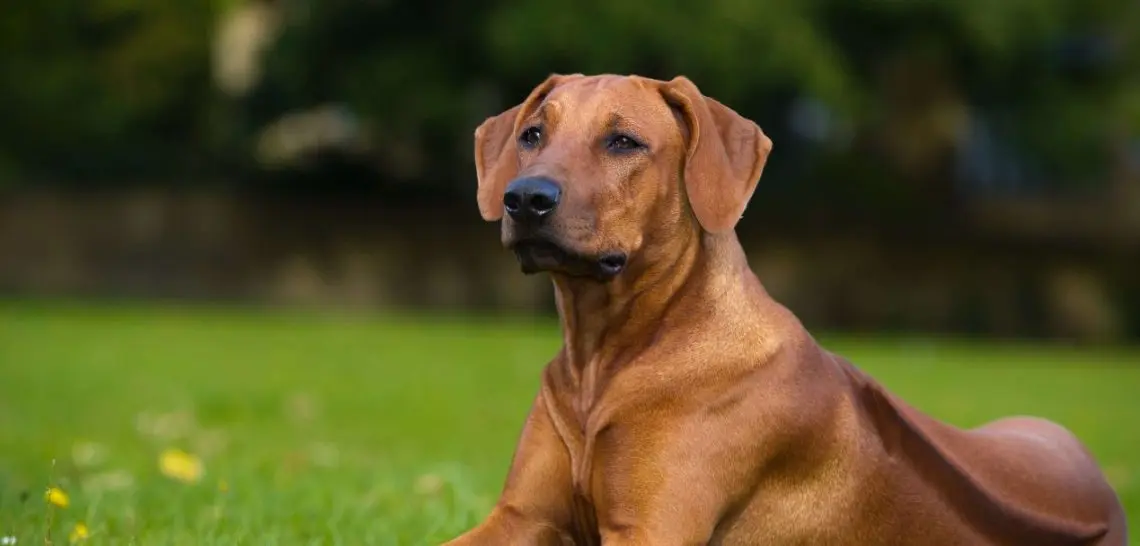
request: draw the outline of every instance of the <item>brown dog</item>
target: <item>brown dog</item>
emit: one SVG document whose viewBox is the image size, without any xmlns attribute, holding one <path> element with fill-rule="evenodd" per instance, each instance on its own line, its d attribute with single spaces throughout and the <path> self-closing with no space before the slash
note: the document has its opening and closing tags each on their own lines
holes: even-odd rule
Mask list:
<svg viewBox="0 0 1140 546">
<path fill-rule="evenodd" d="M 927 417 L 892 395 L 847 361 L 821 348 L 788 310 L 769 297 L 751 270 L 733 230 L 764 168 L 772 143 L 755 124 L 701 93 L 686 77 L 666 82 L 636 77 L 555 75 L 536 88 L 522 104 L 484 122 L 474 133 L 479 207 L 486 221 L 502 220 L 502 243 L 515 252 L 525 273 L 550 272 L 564 335 L 564 347 L 546 367 L 499 502 L 484 522 L 449 545 L 785 545 L 1125 545 L 1124 509 L 1086 448 L 1061 426 L 1035 418 L 1010 418 L 965 431 Z"/>
</svg>

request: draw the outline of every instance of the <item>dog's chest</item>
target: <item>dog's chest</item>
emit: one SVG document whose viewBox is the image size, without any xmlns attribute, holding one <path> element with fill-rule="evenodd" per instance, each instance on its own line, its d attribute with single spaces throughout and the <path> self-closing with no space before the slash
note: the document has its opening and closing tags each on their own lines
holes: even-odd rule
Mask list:
<svg viewBox="0 0 1140 546">
<path fill-rule="evenodd" d="M 594 485 L 594 474 L 595 450 L 597 434 L 584 427 L 572 431 L 573 436 L 566 444 L 570 456 L 571 468 L 571 478 L 576 512 L 576 516 L 590 515 L 592 521 L 595 510 Z"/>
<path fill-rule="evenodd" d="M 596 449 L 599 428 L 596 424 L 600 415 L 593 412 L 579 411 L 574 403 L 551 408 L 551 418 L 568 454 L 572 489 L 571 505 L 573 512 L 575 544 L 592 545 L 600 544 L 596 496 L 597 478 L 595 473 Z"/>
<path fill-rule="evenodd" d="M 567 447 L 570 451 L 572 484 L 573 488 L 571 502 L 573 513 L 573 529 L 575 537 L 575 544 L 586 546 L 594 546 L 601 543 L 598 521 L 598 516 L 593 487 L 593 440 L 583 432 L 579 432 L 577 438 L 572 442 L 568 443 Z"/>
</svg>

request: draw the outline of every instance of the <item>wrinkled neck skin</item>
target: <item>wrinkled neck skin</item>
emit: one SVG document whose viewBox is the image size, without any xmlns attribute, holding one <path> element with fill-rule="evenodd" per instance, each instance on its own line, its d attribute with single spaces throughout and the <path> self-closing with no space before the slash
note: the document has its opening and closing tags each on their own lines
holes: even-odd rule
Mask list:
<svg viewBox="0 0 1140 546">
<path fill-rule="evenodd" d="M 626 270 L 616 278 L 606 283 L 558 274 L 552 276 L 564 340 L 561 359 L 568 377 L 578 389 L 599 390 L 608 378 L 651 346 L 673 325 L 680 324 L 696 327 L 716 318 L 717 310 L 708 303 L 755 298 L 760 284 L 750 273 L 747 261 L 735 233 L 710 234 L 691 224 L 684 229 L 660 231 L 668 237 L 664 240 L 648 240 L 641 250 L 632 256 Z"/>
</svg>

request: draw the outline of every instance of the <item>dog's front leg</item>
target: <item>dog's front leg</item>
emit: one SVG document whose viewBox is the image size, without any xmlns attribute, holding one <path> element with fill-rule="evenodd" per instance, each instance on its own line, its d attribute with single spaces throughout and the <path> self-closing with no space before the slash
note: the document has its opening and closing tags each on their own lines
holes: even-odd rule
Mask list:
<svg viewBox="0 0 1140 546">
<path fill-rule="evenodd" d="M 443 546 L 516 545 L 553 546 L 572 546 L 574 542 L 568 530 L 572 522 L 572 486 L 569 455 L 551 420 L 541 392 L 535 400 L 525 424 L 499 501 L 489 516 L 479 525 Z"/>
<path fill-rule="evenodd" d="M 522 514 L 516 512 L 511 508 L 499 506 L 480 524 L 462 535 L 448 542 L 443 546 L 509 545 L 513 544 L 541 546 L 574 546 L 575 542 L 569 534 L 562 530 L 543 522 L 533 520 Z"/>
<path fill-rule="evenodd" d="M 722 516 L 738 501 L 744 498 L 756 479 L 755 463 L 763 458 L 751 436 L 746 434 L 725 434 L 731 424 L 728 419 L 711 420 L 702 414 L 665 416 L 670 412 L 683 413 L 673 408 L 655 408 L 608 424 L 595 440 L 594 479 L 597 518 L 603 546 L 673 546 L 706 544 L 713 539 Z"/>
</svg>

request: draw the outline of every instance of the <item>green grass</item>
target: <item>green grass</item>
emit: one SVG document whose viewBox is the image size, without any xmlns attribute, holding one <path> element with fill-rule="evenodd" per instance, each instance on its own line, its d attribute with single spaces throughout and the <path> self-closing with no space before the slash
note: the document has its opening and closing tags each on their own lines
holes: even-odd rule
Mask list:
<svg viewBox="0 0 1140 546">
<path fill-rule="evenodd" d="M 490 508 L 501 485 L 521 421 L 535 391 L 539 369 L 559 344 L 555 323 L 468 321 L 422 317 L 362 317 L 189 308 L 36 305 L 0 304 L 0 537 L 16 536 L 20 544 L 65 543 L 76 522 L 87 524 L 94 544 L 436 544 L 475 523 Z M 823 338 L 827 346 L 847 356 L 921 409 L 960 425 L 974 425 L 1003 414 L 1037 414 L 1057 420 L 1077 432 L 1092 448 L 1130 509 L 1132 527 L 1140 525 L 1140 351 L 891 339 Z M 201 457 L 206 472 L 199 482 L 185 484 L 161 474 L 157 458 L 167 448 L 181 448 Z M 52 508 L 43 498 L 48 485 L 58 486 L 71 496 L 68 508 Z"/>
</svg>

